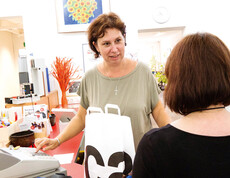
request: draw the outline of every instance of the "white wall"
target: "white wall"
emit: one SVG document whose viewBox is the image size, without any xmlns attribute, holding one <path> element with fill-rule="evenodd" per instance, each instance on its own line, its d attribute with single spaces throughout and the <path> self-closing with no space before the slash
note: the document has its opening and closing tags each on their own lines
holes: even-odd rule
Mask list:
<svg viewBox="0 0 230 178">
<path fill-rule="evenodd" d="M 229 34 L 230 28 L 228 24 L 230 15 L 230 12 L 227 0 L 213 0 L 207 1 L 195 0 L 191 1 L 177 0 L 134 0 L 130 1 L 126 0 L 110 0 L 111 6 L 111 11 L 118 13 L 125 22 L 127 26 L 127 51 L 135 51 L 137 47 L 138 29 L 145 29 L 171 27 L 185 26 L 185 34 L 198 31 L 207 31 L 215 34 L 218 36 L 230 47 L 230 38 Z M 29 53 L 33 53 L 34 57 L 46 59 L 46 64 L 49 68 L 56 56 L 61 56 L 72 57 L 77 65 L 82 66 L 82 44 L 87 42 L 87 38 L 85 32 L 61 33 L 57 33 L 56 17 L 55 4 L 55 0 L 12 0 L 10 1 L 0 1 L 0 17 L 13 16 L 22 16 L 24 28 L 26 48 Z M 154 9 L 159 6 L 164 6 L 169 9 L 171 16 L 169 21 L 165 24 L 157 24 L 152 18 Z M 0 107 L 3 107 L 3 101 L 0 96 Z"/>
<path fill-rule="evenodd" d="M 228 8 L 227 0 L 212 0 L 207 3 L 207 1 L 194 0 L 189 2 L 188 1 L 178 0 L 170 1 L 172 0 L 134 0 L 130 1 L 118 0 L 111 0 L 111 10 L 119 14 L 126 23 L 127 25 L 127 38 L 128 48 L 135 48 L 136 44 L 135 43 L 137 39 L 137 29 L 172 27 L 179 26 L 186 26 L 186 33 L 198 31 L 208 31 L 214 33 L 219 36 L 230 46 L 230 42 L 228 33 L 230 28 L 226 23 L 228 23 L 230 12 Z M 78 33 L 57 33 L 55 5 L 55 0 L 13 0 L 9 1 L 0 1 L 0 16 L 23 16 L 23 20 L 26 45 L 27 50 L 33 53 L 35 57 L 41 57 L 47 59 L 47 66 L 55 59 L 55 56 L 63 56 L 74 57 L 77 63 L 81 64 L 82 58 L 82 44 L 87 42 L 86 34 L 82 32 Z M 171 16 L 170 20 L 165 24 L 158 24 L 153 20 L 152 15 L 155 8 L 164 5 L 169 9 Z"/>
<path fill-rule="evenodd" d="M 18 39 L 14 40 L 14 36 L 12 33 L 6 32 L 0 32 L 0 81 L 0 97 L 1 99 L 0 106 L 4 107 L 5 97 L 18 96 L 20 92 L 19 85 L 18 62 L 15 56 L 15 50 L 13 42 L 17 43 Z"/>
<path fill-rule="evenodd" d="M 185 34 L 191 33 L 199 31 L 201 32 L 205 31 L 213 33 L 218 36 L 230 47 L 230 36 L 228 35 L 230 28 L 228 24 L 230 13 L 229 7 L 228 0 L 211 0 L 207 1 L 203 0 L 194 0 L 190 1 L 178 0 L 142 0 L 140 1 L 136 0 L 133 2 L 138 2 L 138 5 L 136 13 L 136 17 L 135 21 L 137 22 L 139 28 L 141 29 L 169 27 L 185 26 Z M 153 11 L 160 6 L 165 6 L 169 11 L 171 15 L 169 21 L 165 24 L 157 24 L 153 19 Z M 120 1 L 122 0 L 117 0 L 117 2 Z"/>
</svg>

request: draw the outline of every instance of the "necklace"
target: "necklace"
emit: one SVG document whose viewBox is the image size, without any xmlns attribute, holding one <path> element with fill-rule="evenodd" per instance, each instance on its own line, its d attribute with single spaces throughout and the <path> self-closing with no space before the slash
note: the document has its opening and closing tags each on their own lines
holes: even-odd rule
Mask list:
<svg viewBox="0 0 230 178">
<path fill-rule="evenodd" d="M 120 79 L 121 78 L 119 78 L 116 84 L 116 86 L 114 90 L 114 95 L 118 95 L 118 86 Z M 108 77 L 111 82 L 112 82 L 111 76 L 110 78 L 108 74 L 105 70 L 106 77 L 107 76 Z"/>
<path fill-rule="evenodd" d="M 118 86 L 120 79 L 121 78 L 119 78 L 116 84 L 116 86 L 114 90 L 114 95 L 118 95 Z M 111 78 L 107 75 L 107 76 L 110 80 L 112 82 Z"/>
<path fill-rule="evenodd" d="M 226 108 L 223 106 L 221 107 L 217 107 L 211 108 L 207 108 L 194 110 L 191 112 L 194 112 L 206 110 L 212 110 Z"/>
<path fill-rule="evenodd" d="M 115 93 L 115 95 L 117 95 L 118 89 L 116 84 L 116 87 L 114 91 Z"/>
</svg>

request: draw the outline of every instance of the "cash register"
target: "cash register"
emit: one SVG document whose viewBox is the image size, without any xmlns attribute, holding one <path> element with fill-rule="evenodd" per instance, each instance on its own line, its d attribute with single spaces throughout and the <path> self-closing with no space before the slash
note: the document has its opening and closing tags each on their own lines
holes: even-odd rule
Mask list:
<svg viewBox="0 0 230 178">
<path fill-rule="evenodd" d="M 65 175 L 67 174 L 67 172 L 64 168 L 60 167 L 60 165 L 59 161 L 55 158 L 41 151 L 35 153 L 36 148 L 24 147 L 19 147 L 18 149 L 6 148 L 0 148 L 0 177 L 3 178 L 16 178 L 21 177 L 25 178 L 42 177 L 51 177 L 57 173 L 61 173 Z"/>
</svg>

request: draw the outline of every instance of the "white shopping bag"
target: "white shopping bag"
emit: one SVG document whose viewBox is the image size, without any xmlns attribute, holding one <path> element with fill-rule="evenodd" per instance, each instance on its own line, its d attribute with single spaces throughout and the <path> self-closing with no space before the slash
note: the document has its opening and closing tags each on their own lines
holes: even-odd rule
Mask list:
<svg viewBox="0 0 230 178">
<path fill-rule="evenodd" d="M 85 177 L 88 178 L 120 178 L 124 175 L 128 175 L 132 169 L 132 166 L 135 154 L 135 150 L 134 146 L 133 135 L 131 125 L 130 118 L 126 116 L 121 116 L 119 107 L 117 105 L 107 104 L 105 107 L 105 113 L 100 109 L 102 108 L 88 107 L 87 112 L 85 126 Z M 117 109 L 118 114 L 112 114 L 107 112 L 109 108 Z"/>
</svg>

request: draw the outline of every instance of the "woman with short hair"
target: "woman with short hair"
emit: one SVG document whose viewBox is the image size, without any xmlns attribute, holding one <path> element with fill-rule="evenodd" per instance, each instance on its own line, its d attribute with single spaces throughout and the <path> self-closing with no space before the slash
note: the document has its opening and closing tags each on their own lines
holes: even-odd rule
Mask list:
<svg viewBox="0 0 230 178">
<path fill-rule="evenodd" d="M 215 35 L 208 33 L 196 33 L 184 37 L 174 48 L 168 58 L 165 69 L 166 75 L 168 79 L 168 83 L 165 90 L 164 97 L 165 104 L 174 112 L 184 115 L 184 117 L 173 122 L 162 128 L 153 129 L 144 135 L 138 147 L 135 159 L 133 173 L 133 178 L 174 177 L 194 177 L 198 178 L 202 177 L 229 177 L 230 173 L 230 113 L 224 108 L 230 104 L 230 52 L 226 45 Z"/>
</svg>

